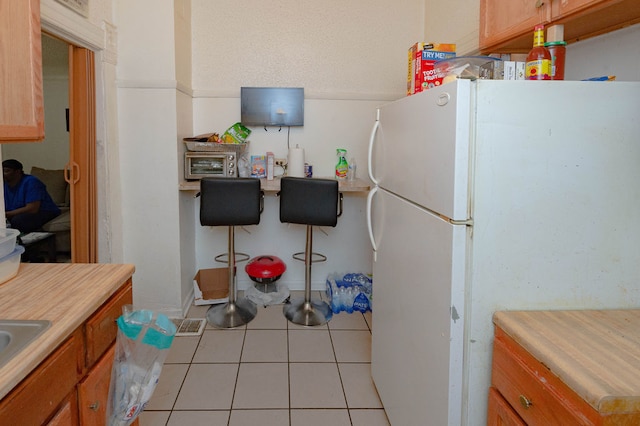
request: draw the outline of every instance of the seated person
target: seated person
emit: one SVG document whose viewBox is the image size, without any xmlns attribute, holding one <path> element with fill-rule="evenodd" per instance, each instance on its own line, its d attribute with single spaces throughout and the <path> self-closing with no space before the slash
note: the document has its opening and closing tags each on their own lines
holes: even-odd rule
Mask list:
<svg viewBox="0 0 640 426">
<path fill-rule="evenodd" d="M 4 185 L 5 214 L 10 226 L 24 234 L 38 230 L 47 222 L 58 216 L 61 212 L 47 191 L 44 183 L 34 176 L 24 173 L 22 164 L 14 159 L 9 159 L 2 162 Z"/>
</svg>

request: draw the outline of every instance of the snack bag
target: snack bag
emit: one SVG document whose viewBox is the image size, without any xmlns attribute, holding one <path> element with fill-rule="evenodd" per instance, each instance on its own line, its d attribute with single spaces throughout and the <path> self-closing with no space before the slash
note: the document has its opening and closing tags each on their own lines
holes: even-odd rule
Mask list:
<svg viewBox="0 0 640 426">
<path fill-rule="evenodd" d="M 222 137 L 222 142 L 225 143 L 240 144 L 245 143 L 248 137 L 251 133 L 250 129 L 238 122 L 225 131 Z"/>
</svg>

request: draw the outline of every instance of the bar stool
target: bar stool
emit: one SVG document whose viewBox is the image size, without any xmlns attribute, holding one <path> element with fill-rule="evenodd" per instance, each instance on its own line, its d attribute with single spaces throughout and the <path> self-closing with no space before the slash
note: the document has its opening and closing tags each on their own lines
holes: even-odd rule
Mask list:
<svg viewBox="0 0 640 426">
<path fill-rule="evenodd" d="M 259 224 L 264 201 L 264 194 L 260 187 L 260 180 L 251 178 L 203 178 L 200 183 L 201 187 L 200 222 L 202 226 L 228 226 L 228 252 L 218 256 L 214 260 L 221 261 L 225 256 L 228 269 L 229 301 L 224 304 L 214 305 L 207 311 L 206 318 L 211 325 L 220 328 L 234 328 L 248 323 L 254 318 L 257 312 L 257 307 L 251 300 L 244 298 L 236 299 L 236 255 L 244 256 L 241 260 L 248 260 L 249 256 L 243 253 L 235 253 L 234 226 Z"/>
<path fill-rule="evenodd" d="M 338 217 L 342 214 L 342 195 L 338 190 L 338 184 L 337 180 L 288 177 L 282 177 L 279 195 L 280 199 L 280 222 L 306 225 L 306 242 L 305 251 L 293 255 L 294 259 L 305 262 L 305 299 L 292 301 L 284 305 L 283 312 L 286 318 L 293 323 L 306 326 L 315 326 L 327 323 L 331 318 L 333 313 L 329 305 L 322 301 L 311 301 L 311 270 L 314 254 L 316 258 L 315 263 L 327 260 L 325 256 L 312 251 L 313 226 L 336 226 Z"/>
</svg>

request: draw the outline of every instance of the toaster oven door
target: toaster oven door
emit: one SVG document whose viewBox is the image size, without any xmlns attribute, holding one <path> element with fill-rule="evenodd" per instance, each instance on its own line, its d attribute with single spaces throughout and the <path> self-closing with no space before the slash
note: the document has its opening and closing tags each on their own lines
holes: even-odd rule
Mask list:
<svg viewBox="0 0 640 426">
<path fill-rule="evenodd" d="M 194 155 L 186 154 L 185 159 L 185 179 L 198 179 L 206 177 L 223 177 L 228 176 L 226 155 Z"/>
</svg>

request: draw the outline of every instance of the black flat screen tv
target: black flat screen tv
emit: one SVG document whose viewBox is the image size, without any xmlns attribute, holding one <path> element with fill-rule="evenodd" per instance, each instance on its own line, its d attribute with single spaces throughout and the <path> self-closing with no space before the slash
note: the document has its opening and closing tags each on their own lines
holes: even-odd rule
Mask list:
<svg viewBox="0 0 640 426">
<path fill-rule="evenodd" d="M 303 126 L 304 122 L 304 88 L 254 87 L 241 87 L 241 123 L 246 126 Z"/>
</svg>

